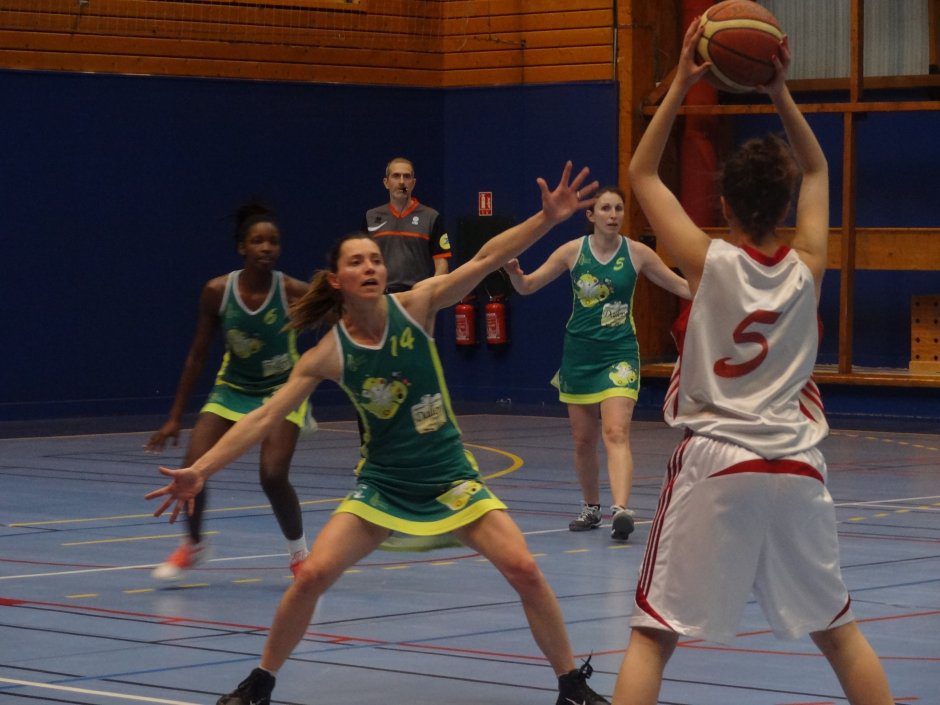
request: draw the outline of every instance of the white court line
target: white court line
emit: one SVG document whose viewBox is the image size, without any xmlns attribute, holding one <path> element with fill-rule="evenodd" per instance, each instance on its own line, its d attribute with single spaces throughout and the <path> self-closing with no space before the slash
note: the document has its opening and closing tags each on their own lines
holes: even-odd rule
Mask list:
<svg viewBox="0 0 940 705">
<path fill-rule="evenodd" d="M 164 705 L 199 705 L 192 702 L 126 694 L 64 686 L 38 682 L 34 682 L 0 677 L 0 683 L 60 691 L 89 695 L 102 696 L 111 698 Z"/>
<path fill-rule="evenodd" d="M 19 575 L 0 576 L 0 581 L 41 577 L 51 577 L 69 575 L 104 572 L 109 572 L 142 569 L 152 569 L 160 563 L 135 565 L 94 568 L 72 570 Z M 223 562 L 263 558 L 284 557 L 285 553 L 276 553 L 274 554 L 261 554 L 257 555 L 210 559 L 208 562 Z"/>
</svg>

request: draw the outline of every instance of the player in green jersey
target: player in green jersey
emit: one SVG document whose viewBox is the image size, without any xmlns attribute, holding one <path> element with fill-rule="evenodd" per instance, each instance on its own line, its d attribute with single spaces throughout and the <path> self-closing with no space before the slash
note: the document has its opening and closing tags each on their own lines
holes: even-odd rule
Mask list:
<svg viewBox="0 0 940 705">
<path fill-rule="evenodd" d="M 194 426 L 184 461 L 188 466 L 211 448 L 236 421 L 264 403 L 287 380 L 298 357 L 295 331 L 285 331 L 289 305 L 307 293 L 307 284 L 274 270 L 282 245 L 274 213 L 258 204 L 246 204 L 236 212 L 236 246 L 244 261 L 244 268 L 209 280 L 203 287 L 195 336 L 186 359 L 169 418 L 144 446 L 148 451 L 161 452 L 168 440 L 177 445 L 184 409 L 204 365 L 211 343 L 221 329 L 225 337 L 225 354 L 213 389 Z M 306 405 L 305 399 L 283 415 L 261 447 L 259 478 L 287 542 L 291 570 L 296 571 L 308 553 L 299 500 L 287 476 L 300 429 L 305 425 Z M 201 532 L 207 493 L 203 490 L 194 498 L 193 511 L 188 514 L 188 532 L 179 546 L 152 573 L 159 580 L 179 580 L 186 571 L 206 561 L 208 552 Z"/>
<path fill-rule="evenodd" d="M 156 512 L 157 516 L 172 506 L 171 521 L 192 502 L 205 480 L 265 437 L 277 419 L 309 395 L 322 379 L 331 379 L 345 386 L 364 419 L 364 445 L 357 485 L 317 535 L 310 555 L 280 603 L 259 665 L 235 691 L 217 701 L 223 705 L 269 704 L 275 674 L 305 633 L 319 597 L 351 566 L 372 552 L 396 529 L 421 534 L 453 532 L 462 542 L 490 560 L 519 594 L 535 641 L 558 676 L 558 704 L 598 705 L 608 702 L 587 686 L 590 664 L 576 669 L 558 601 L 527 547 L 521 531 L 485 486 L 463 450 L 431 335 L 437 311 L 457 303 L 484 278 L 578 210 L 589 206 L 597 183 L 582 186 L 589 173 L 584 168 L 572 181 L 570 161 L 552 192 L 541 178 L 542 211 L 488 241 L 472 259 L 446 275 L 425 279 L 408 292 L 384 295 L 387 274 L 378 245 L 364 232 L 345 237 L 330 254 L 329 269 L 315 275 L 309 292 L 292 310 L 292 325 L 301 328 L 329 325 L 335 329 L 301 357 L 286 385 L 264 406 L 247 415 L 218 444 L 190 466 L 181 470 L 159 469 L 171 482 L 146 497 L 166 497 Z"/>
<path fill-rule="evenodd" d="M 573 294 L 572 312 L 567 323 L 561 367 L 552 383 L 559 388 L 559 399 L 567 405 L 575 448 L 575 467 L 582 494 L 582 513 L 568 524 L 571 531 L 584 531 L 598 527 L 601 522 L 598 439 L 603 438 L 612 497 L 611 516 L 611 538 L 625 541 L 634 529 L 633 511 L 628 509 L 634 465 L 629 440 L 631 420 L 640 385 L 640 359 L 633 314 L 633 296 L 637 278 L 641 273 L 654 283 L 683 298 L 690 299 L 688 283 L 669 269 L 652 249 L 619 233 L 624 219 L 624 195 L 619 188 L 610 186 L 598 191 L 595 205 L 585 213 L 592 226 L 591 234 L 567 242 L 554 251 L 543 265 L 526 275 L 516 259 L 505 266 L 515 289 L 523 295 L 534 293 L 568 270 Z"/>
</svg>

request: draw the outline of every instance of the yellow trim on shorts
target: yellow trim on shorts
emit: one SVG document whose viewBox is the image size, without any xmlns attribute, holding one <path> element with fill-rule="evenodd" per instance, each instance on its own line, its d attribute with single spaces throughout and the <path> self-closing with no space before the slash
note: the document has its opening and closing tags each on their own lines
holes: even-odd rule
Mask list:
<svg viewBox="0 0 940 705">
<path fill-rule="evenodd" d="M 431 536 L 446 533 L 467 525 L 477 520 L 489 512 L 495 510 L 507 510 L 506 506 L 499 498 L 491 497 L 474 502 L 464 510 L 441 520 L 424 522 L 405 520 L 386 513 L 360 501 L 348 499 L 343 501 L 333 513 L 351 513 L 373 524 L 396 531 L 417 536 Z"/>
<path fill-rule="evenodd" d="M 232 410 L 218 403 L 211 402 L 206 404 L 200 409 L 200 413 L 211 413 L 229 421 L 237 422 L 247 414 Z M 300 406 L 285 417 L 286 420 L 296 425 L 301 429 L 305 428 L 306 413 L 309 400 L 305 400 Z"/>
<path fill-rule="evenodd" d="M 638 399 L 638 390 L 624 387 L 625 388 L 612 388 L 600 392 L 588 394 L 572 394 L 559 392 L 559 400 L 564 403 L 575 404 L 589 404 L 598 403 L 609 398 L 625 397 L 637 401 Z"/>
</svg>

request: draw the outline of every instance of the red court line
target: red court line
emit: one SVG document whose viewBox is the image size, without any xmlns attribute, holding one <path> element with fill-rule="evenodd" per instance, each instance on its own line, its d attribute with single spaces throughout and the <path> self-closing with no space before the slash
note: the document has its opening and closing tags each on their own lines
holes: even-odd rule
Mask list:
<svg viewBox="0 0 940 705">
<path fill-rule="evenodd" d="M 150 620 L 157 624 L 183 624 L 202 625 L 263 632 L 269 631 L 270 626 L 252 625 L 226 622 L 215 620 L 206 620 L 177 616 L 170 616 L 98 607 L 0 597 L 0 607 L 22 607 L 53 608 L 75 614 L 95 614 L 142 618 Z M 526 660 L 546 661 L 545 656 L 534 656 L 455 647 L 357 637 L 323 632 L 307 631 L 304 636 L 321 638 L 335 644 L 356 643 L 380 646 L 395 646 L 404 648 L 429 650 L 460 654 L 469 654 Z M 575 658 L 584 658 L 589 654 L 576 654 Z"/>
</svg>

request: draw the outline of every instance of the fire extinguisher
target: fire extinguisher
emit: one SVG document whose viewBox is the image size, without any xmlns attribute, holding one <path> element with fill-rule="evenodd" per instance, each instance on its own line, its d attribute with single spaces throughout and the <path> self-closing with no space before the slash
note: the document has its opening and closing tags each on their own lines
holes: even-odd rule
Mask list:
<svg viewBox="0 0 940 705">
<path fill-rule="evenodd" d="M 455 306 L 455 337 L 457 346 L 472 346 L 477 344 L 476 323 L 476 309 L 473 303 L 473 295 L 468 295 Z"/>
<path fill-rule="evenodd" d="M 508 336 L 506 312 L 506 306 L 501 295 L 494 295 L 485 306 L 486 334 L 486 342 L 490 345 L 500 345 L 508 343 Z"/>
</svg>

